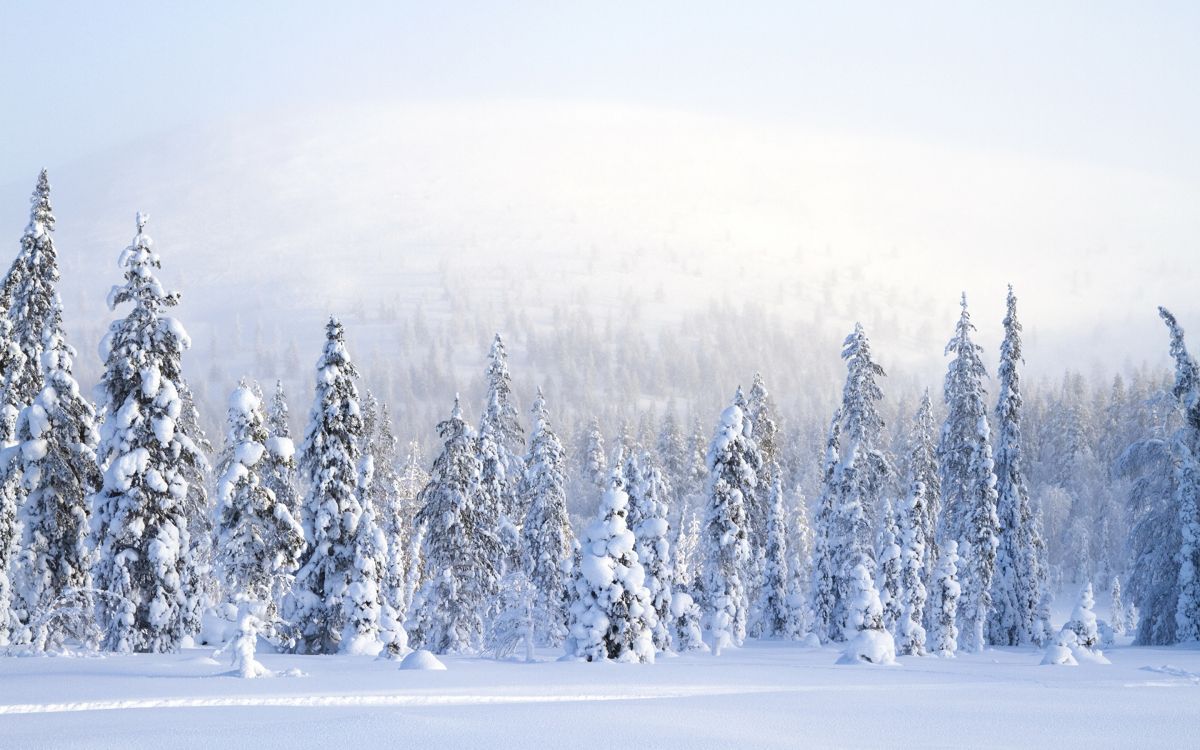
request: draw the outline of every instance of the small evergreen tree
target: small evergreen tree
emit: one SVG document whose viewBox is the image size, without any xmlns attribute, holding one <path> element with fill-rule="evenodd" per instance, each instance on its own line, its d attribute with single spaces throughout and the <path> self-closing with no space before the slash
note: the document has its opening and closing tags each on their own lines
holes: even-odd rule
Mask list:
<svg viewBox="0 0 1200 750">
<path fill-rule="evenodd" d="M 957 579 L 957 542 L 952 539 L 945 541 L 942 547 L 934 579 L 933 612 L 931 620 L 932 629 L 929 635 L 929 648 L 936 654 L 943 657 L 954 657 L 957 650 L 958 631 L 956 625 L 957 610 L 961 589 Z"/>
<path fill-rule="evenodd" d="M 894 639 L 884 626 L 883 608 L 870 574 L 865 565 L 855 565 L 848 578 L 851 583 L 849 590 L 851 597 L 848 607 L 849 616 L 846 638 L 848 644 L 840 661 L 844 663 L 862 661 L 877 664 L 889 664 L 895 661 L 895 650 Z"/>
<path fill-rule="evenodd" d="M 1122 601 L 1120 580 L 1116 577 L 1113 578 L 1110 599 L 1110 614 L 1111 626 L 1115 634 L 1120 635 L 1124 635 L 1127 628 L 1127 619 L 1125 609 Z"/>
<path fill-rule="evenodd" d="M 1094 613 L 1094 599 L 1091 582 L 1084 585 L 1080 592 L 1079 598 L 1070 620 L 1064 626 L 1064 631 L 1071 631 L 1076 635 L 1078 644 L 1087 648 L 1093 648 L 1099 641 L 1099 634 L 1096 617 Z"/>
<path fill-rule="evenodd" d="M 904 610 L 902 579 L 902 551 L 899 543 L 900 533 L 889 502 L 885 498 L 883 513 L 883 527 L 878 555 L 879 563 L 879 591 L 882 607 L 884 627 L 890 632 L 896 632 L 896 626 L 902 615 Z"/>
<path fill-rule="evenodd" d="M 302 516 L 300 496 L 297 486 L 297 464 L 295 458 L 295 449 L 290 430 L 288 406 L 282 382 L 277 380 L 275 392 L 267 413 L 267 440 L 265 444 L 266 452 L 263 459 L 262 482 L 274 495 L 277 502 L 287 509 L 293 519 L 300 520 Z"/>
<path fill-rule="evenodd" d="M 644 452 L 640 462 L 644 468 L 640 484 L 630 498 L 632 507 L 636 498 L 637 522 L 633 529 L 636 541 L 635 550 L 645 573 L 645 583 L 655 615 L 652 637 L 656 650 L 667 651 L 672 646 L 669 625 L 672 596 L 672 572 L 667 514 L 667 500 L 671 491 L 661 471 L 649 452 Z"/>
</svg>

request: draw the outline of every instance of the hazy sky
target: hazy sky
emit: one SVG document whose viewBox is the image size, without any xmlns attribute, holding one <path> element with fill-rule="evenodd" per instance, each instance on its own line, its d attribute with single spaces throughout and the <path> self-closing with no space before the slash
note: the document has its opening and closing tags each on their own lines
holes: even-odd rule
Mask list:
<svg viewBox="0 0 1200 750">
<path fill-rule="evenodd" d="M 53 165 L 152 133 L 234 114 L 348 100 L 506 99 L 597 100 L 805 124 L 809 127 L 1119 166 L 1196 183 L 1200 167 L 1195 135 L 1200 129 L 1200 44 L 1200 5 L 1193 3 L 944 3 L 627 3 L 177 2 L 34 2 L 6 0 L 0 8 L 0 89 L 7 107 L 0 121 L 0 179 L 20 180 L 41 164 Z"/>
</svg>

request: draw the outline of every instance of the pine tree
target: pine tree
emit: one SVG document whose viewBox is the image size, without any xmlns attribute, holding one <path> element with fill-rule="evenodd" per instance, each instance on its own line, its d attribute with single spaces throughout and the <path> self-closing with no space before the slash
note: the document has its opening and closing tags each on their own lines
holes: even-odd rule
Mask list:
<svg viewBox="0 0 1200 750">
<path fill-rule="evenodd" d="M 933 597 L 930 602 L 933 607 L 929 637 L 929 648 L 936 654 L 943 657 L 953 657 L 957 650 L 958 631 L 956 625 L 957 608 L 961 590 L 957 577 L 957 542 L 949 538 L 942 546 L 934 579 Z"/>
<path fill-rule="evenodd" d="M 597 419 L 593 417 L 590 421 L 580 455 L 580 473 L 597 490 L 604 491 L 608 473 L 607 466 L 607 457 L 603 435 Z"/>
<path fill-rule="evenodd" d="M 424 579 L 409 609 L 407 626 L 412 646 L 438 653 L 477 652 L 482 646 L 484 615 L 492 606 L 498 589 L 499 571 L 497 567 L 499 544 L 493 526 L 483 523 L 477 491 L 481 468 L 474 434 L 465 422 L 457 397 L 450 417 L 437 426 L 444 447 L 435 462 L 430 480 L 418 498 L 417 524 L 424 529 L 422 552 Z"/>
<path fill-rule="evenodd" d="M 10 630 L 22 627 L 12 607 L 14 596 L 10 571 L 18 555 L 21 532 L 19 524 L 18 511 L 21 504 L 21 489 L 13 474 L 7 472 L 0 479 L 0 614 L 0 645 L 8 645 Z M 21 370 L 23 356 L 12 336 L 12 325 L 7 316 L 0 313 L 0 448 L 10 449 L 15 445 L 16 425 L 20 407 L 16 378 Z"/>
<path fill-rule="evenodd" d="M 672 572 L 667 511 L 670 488 L 660 469 L 649 452 L 643 452 L 640 463 L 643 468 L 639 485 L 630 497 L 630 508 L 637 504 L 636 526 L 631 526 L 636 539 L 635 550 L 645 573 L 645 583 L 655 615 L 651 638 L 657 650 L 666 652 L 672 646 L 669 624 L 672 595 Z"/>
<path fill-rule="evenodd" d="M 1079 645 L 1091 649 L 1099 642 L 1099 634 L 1096 617 L 1094 613 L 1094 599 L 1092 586 L 1089 581 L 1082 587 L 1077 604 L 1073 611 L 1070 619 L 1064 626 L 1063 630 L 1073 632 L 1076 636 Z"/>
<path fill-rule="evenodd" d="M 763 638 L 782 638 L 794 633 L 796 616 L 792 610 L 789 592 L 789 575 L 786 525 L 787 521 L 781 477 L 775 475 L 772 480 L 767 493 L 771 508 L 767 524 L 762 585 L 755 609 L 755 618 L 758 624 L 757 631 Z"/>
<path fill-rule="evenodd" d="M 849 595 L 847 628 L 846 639 L 848 643 L 840 662 L 847 663 L 862 661 L 877 664 L 889 664 L 895 661 L 895 646 L 893 636 L 885 629 L 882 604 L 866 565 L 860 564 L 855 566 L 848 577 L 850 584 L 847 588 Z"/>
<path fill-rule="evenodd" d="M 407 649 L 407 635 L 398 621 L 395 611 L 385 596 L 385 586 L 388 564 L 388 550 L 386 538 L 377 521 L 373 502 L 375 481 L 373 456 L 366 452 L 359 465 L 357 493 L 361 500 L 361 512 L 352 532 L 352 559 L 341 601 L 341 619 L 344 624 L 338 646 L 338 652 L 357 655 L 377 655 L 387 644 L 389 657 L 402 656 Z"/>
<path fill-rule="evenodd" d="M 314 400 L 300 456 L 300 467 L 310 484 L 303 503 L 303 526 L 308 544 L 306 554 L 285 607 L 285 615 L 298 630 L 291 645 L 298 653 L 327 654 L 338 652 L 346 622 L 346 610 L 354 605 L 345 599 L 356 564 L 357 527 L 363 514 L 359 474 L 360 469 L 362 424 L 356 379 L 358 374 L 347 350 L 343 325 L 334 317 L 326 324 L 326 342 L 317 366 Z"/>
<path fill-rule="evenodd" d="M 955 334 L 947 345 L 946 354 L 954 354 L 945 379 L 945 398 L 948 410 L 939 446 L 944 504 L 940 534 L 941 543 L 952 539 L 959 542 L 959 553 L 964 559 L 961 580 L 963 599 L 959 612 L 964 649 L 978 651 L 984 647 L 984 630 L 991 608 L 991 588 L 994 571 L 998 528 L 996 483 L 982 379 L 987 376 L 980 357 L 982 349 L 971 340 L 971 333 L 975 328 L 970 319 L 964 294 L 961 301 L 962 310 Z"/>
<path fill-rule="evenodd" d="M 294 443 L 291 437 L 288 406 L 282 381 L 278 381 L 267 414 L 267 440 L 265 444 L 266 452 L 263 458 L 262 479 L 263 485 L 274 494 L 277 502 L 287 509 L 293 519 L 300 520 L 302 516 L 300 496 L 297 486 L 297 468 Z"/>
<path fill-rule="evenodd" d="M 61 305 L 56 286 L 60 276 L 57 264 L 57 254 L 53 238 L 55 219 L 50 202 L 50 187 L 46 170 L 42 170 L 31 198 L 30 219 L 20 243 L 20 252 L 6 281 L 4 291 L 9 303 L 7 310 L 13 326 L 12 335 L 23 356 L 13 377 L 16 403 L 29 404 L 43 388 L 42 353 L 54 336 L 55 327 L 61 327 Z"/>
<path fill-rule="evenodd" d="M 814 538 L 811 592 L 812 630 L 824 641 L 829 640 L 836 641 L 842 638 L 842 629 L 837 617 L 841 607 L 841 594 L 838 587 L 834 556 L 839 542 L 836 526 L 835 507 L 837 489 L 834 483 L 836 468 L 839 462 L 841 414 L 840 408 L 834 415 L 829 426 L 826 439 L 821 493 L 814 526 Z"/>
<path fill-rule="evenodd" d="M 1120 579 L 1114 576 L 1112 583 L 1110 599 L 1110 619 L 1113 632 L 1118 635 L 1124 635 L 1127 628 L 1127 619 L 1125 609 L 1122 601 Z"/>
<path fill-rule="evenodd" d="M 746 461 L 750 449 L 744 429 L 742 410 L 736 406 L 736 402 L 723 412 L 708 453 L 709 480 L 708 485 L 708 508 L 702 540 L 702 585 L 705 626 L 713 653 L 717 656 L 725 646 L 741 646 L 745 636 L 748 601 L 745 579 L 751 553 L 746 531 L 748 523 L 745 506 L 745 491 L 756 482 L 755 467 Z"/>
<path fill-rule="evenodd" d="M 101 347 L 106 368 L 100 383 L 108 416 L 102 427 L 98 459 L 105 468 L 102 488 L 93 500 L 93 531 L 99 556 L 93 575 L 96 588 L 106 592 L 99 602 L 98 619 L 104 634 L 103 647 L 112 651 L 163 652 L 176 651 L 191 628 L 188 615 L 198 603 L 194 593 L 199 578 L 188 555 L 192 548 L 189 502 L 196 497 L 187 479 L 208 469 L 192 425 L 187 420 L 187 392 L 181 369 L 181 354 L 191 343 L 181 324 L 161 312 L 178 303 L 178 294 L 165 292 L 153 273 L 161 263 L 145 230 L 146 216 L 139 214 L 134 242 L 119 256 L 126 280 L 109 293 L 110 308 L 129 301 L 134 306 L 127 316 L 112 323 Z"/>
<path fill-rule="evenodd" d="M 988 624 L 989 639 L 993 644 L 1014 646 L 1040 641 L 1040 634 L 1035 632 L 1036 609 L 1042 592 L 1037 589 L 1035 571 L 1037 550 L 1034 538 L 1037 532 L 1023 470 L 1021 421 L 1023 408 L 1018 366 L 1022 360 L 1021 327 L 1016 314 L 1016 298 L 1010 285 L 1008 291 L 1007 314 L 1004 320 L 1005 337 L 1001 347 L 999 368 L 999 396 L 995 412 L 997 427 L 996 453 L 997 511 L 999 534 L 992 591 L 993 611 Z"/>
<path fill-rule="evenodd" d="M 919 519 L 925 550 L 925 568 L 922 580 L 932 581 L 938 553 L 937 540 L 937 523 L 941 508 L 941 484 L 936 442 L 936 429 L 930 396 L 926 389 L 920 403 L 910 435 L 909 444 L 910 455 L 909 464 L 910 488 L 919 482 L 923 491 L 921 504 L 925 514 Z"/>
<path fill-rule="evenodd" d="M 903 655 L 925 655 L 926 632 L 923 626 L 927 593 L 924 573 L 926 566 L 925 527 L 926 513 L 925 506 L 927 491 L 918 473 L 920 465 L 916 455 L 921 449 L 920 442 L 915 442 L 913 448 L 914 456 L 909 465 L 909 490 L 906 498 L 900 504 L 897 520 L 900 551 L 900 586 L 901 592 L 900 615 L 896 630 L 898 652 Z"/>
<path fill-rule="evenodd" d="M 756 555 L 764 552 L 767 541 L 767 530 L 771 511 L 770 500 L 766 495 L 776 474 L 780 473 L 779 463 L 780 457 L 778 427 L 774 405 L 761 374 L 756 372 L 747 400 L 747 415 L 753 427 L 752 436 L 760 455 L 760 486 L 765 490 L 761 498 L 756 495 L 756 505 L 747 508 L 750 525 L 752 546 Z"/>
<path fill-rule="evenodd" d="M 883 512 L 883 525 L 878 556 L 879 564 L 879 589 L 884 627 L 890 632 L 894 632 L 903 613 L 902 562 L 902 554 L 900 544 L 900 533 L 890 504 L 885 498 Z"/>
<path fill-rule="evenodd" d="M 1183 409 L 1184 424 L 1175 434 L 1171 444 L 1175 468 L 1175 492 L 1180 542 L 1177 558 L 1179 562 L 1175 642 L 1188 642 L 1200 640 L 1200 367 L 1186 349 L 1183 330 L 1169 311 L 1160 307 L 1159 312 L 1171 333 L 1171 354 L 1177 365 L 1173 393 Z"/>
<path fill-rule="evenodd" d="M 520 425 L 507 364 L 507 355 L 501 336 L 496 333 L 489 354 L 489 364 L 486 372 L 488 391 L 478 434 L 478 449 L 481 461 L 480 502 L 494 509 L 485 511 L 490 515 L 494 515 L 503 548 L 503 559 L 498 561 L 501 569 L 518 567 L 520 563 L 520 537 L 516 526 L 524 517 L 527 508 L 518 493 L 518 486 L 523 473 L 524 432 Z"/>
<path fill-rule="evenodd" d="M 263 473 L 268 435 L 260 398 L 244 382 L 232 394 L 229 402 L 226 446 L 218 466 L 217 499 L 218 570 L 224 587 L 226 600 L 234 613 L 242 602 L 261 602 L 266 622 L 274 622 L 283 596 L 290 588 L 305 547 L 303 528 L 265 483 Z"/>
<path fill-rule="evenodd" d="M 565 455 L 562 446 L 550 423 L 543 394 L 539 387 L 532 411 L 533 428 L 521 489 L 522 496 L 528 498 L 529 508 L 522 528 L 525 571 L 534 588 L 533 610 L 538 615 L 534 624 L 535 638 L 541 645 L 560 646 L 565 638 L 568 612 L 567 589 L 571 582 L 570 561 L 575 542 L 566 507 Z"/>
<path fill-rule="evenodd" d="M 376 401 L 371 411 L 372 415 L 370 431 L 364 434 L 364 453 L 370 460 L 369 500 L 375 522 L 383 536 L 384 542 L 383 566 L 380 572 L 381 598 L 389 606 L 400 612 L 404 610 L 406 570 L 406 546 L 408 531 L 402 506 L 403 491 L 401 477 L 398 471 L 398 441 L 394 433 L 388 405 Z"/>
<path fill-rule="evenodd" d="M 576 597 L 571 607 L 570 639 L 571 655 L 590 661 L 653 662 L 656 656 L 652 635 L 656 620 L 649 590 L 645 586 L 645 573 L 635 550 L 635 535 L 627 526 L 628 495 L 623 488 L 625 481 L 618 464 L 612 472 L 609 489 L 602 498 L 599 515 L 581 539 L 582 557 L 575 582 Z"/>
<path fill-rule="evenodd" d="M 30 643 L 36 652 L 60 648 L 68 637 L 87 640 L 80 626 L 89 626 L 94 608 L 89 531 L 91 513 L 90 498 L 100 488 L 101 476 L 95 459 L 99 437 L 92 403 L 81 395 L 72 372 L 75 352 L 65 341 L 61 328 L 61 310 L 56 301 L 49 313 L 52 319 L 46 327 L 47 342 L 42 359 L 44 387 L 18 420 L 16 439 L 21 448 L 14 458 L 27 496 L 21 511 L 22 541 L 17 594 L 26 629 L 14 641 Z M 71 612 L 83 613 L 83 617 L 70 617 Z"/>
<path fill-rule="evenodd" d="M 833 618 L 834 628 L 846 631 L 851 614 L 846 608 L 852 605 L 858 586 L 855 569 L 860 564 L 873 577 L 877 569 L 871 537 L 879 505 L 892 472 L 891 461 L 883 447 L 883 422 L 876 405 L 883 397 L 876 379 L 884 375 L 883 369 L 873 361 L 869 341 L 861 325 L 856 324 L 855 329 L 845 340 L 842 356 L 847 365 L 847 378 L 843 390 L 840 433 L 841 449 L 831 482 L 835 496 L 833 508 L 835 538 L 833 568 L 835 583 L 839 592 Z"/>
</svg>

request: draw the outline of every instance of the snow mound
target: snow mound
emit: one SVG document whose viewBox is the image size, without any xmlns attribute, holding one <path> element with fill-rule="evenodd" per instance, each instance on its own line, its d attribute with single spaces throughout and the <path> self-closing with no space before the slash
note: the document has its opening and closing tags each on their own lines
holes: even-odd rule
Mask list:
<svg viewBox="0 0 1200 750">
<path fill-rule="evenodd" d="M 820 648 L 822 644 L 819 636 L 812 632 L 808 632 L 797 642 L 801 647 L 808 648 Z"/>
<path fill-rule="evenodd" d="M 403 670 L 443 671 L 447 668 L 437 657 L 427 650 L 422 649 L 413 652 L 406 656 L 400 664 L 399 668 Z"/>
<path fill-rule="evenodd" d="M 860 630 L 855 637 L 850 641 L 837 662 L 839 664 L 854 664 L 865 663 L 881 665 L 895 664 L 895 646 L 893 637 L 885 630 Z"/>
<path fill-rule="evenodd" d="M 1053 665 L 1078 666 L 1081 662 L 1086 663 L 1107 665 L 1112 663 L 1103 654 L 1102 650 L 1091 648 L 1082 644 L 1074 631 L 1064 627 L 1056 639 L 1047 646 L 1041 665 Z"/>
</svg>

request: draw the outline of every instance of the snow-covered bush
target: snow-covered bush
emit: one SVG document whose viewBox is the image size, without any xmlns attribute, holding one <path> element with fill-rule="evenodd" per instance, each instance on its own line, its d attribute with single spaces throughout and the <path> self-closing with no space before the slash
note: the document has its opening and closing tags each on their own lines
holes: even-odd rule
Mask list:
<svg viewBox="0 0 1200 750">
<path fill-rule="evenodd" d="M 673 595 L 670 608 L 672 643 L 672 650 L 678 653 L 684 653 L 690 651 L 709 651 L 708 646 L 704 643 L 700 620 L 701 614 L 699 606 L 695 603 L 692 596 L 684 590 L 676 590 Z"/>
<path fill-rule="evenodd" d="M 1064 629 L 1075 633 L 1078 644 L 1083 647 L 1090 648 L 1096 645 L 1099 640 L 1099 636 L 1096 617 L 1093 610 L 1094 600 L 1092 585 L 1089 581 L 1081 589 L 1077 603 L 1068 622 L 1064 625 Z"/>
<path fill-rule="evenodd" d="M 895 662 L 895 645 L 893 637 L 884 627 L 883 610 L 878 593 L 865 566 L 861 564 L 854 567 L 849 580 L 855 585 L 851 590 L 854 596 L 849 603 L 848 611 L 847 644 L 838 663 L 852 663 L 865 662 L 875 664 L 891 664 Z"/>
</svg>

